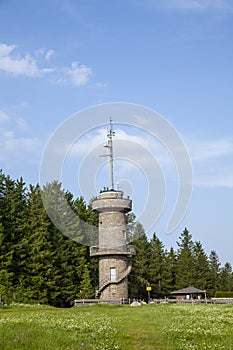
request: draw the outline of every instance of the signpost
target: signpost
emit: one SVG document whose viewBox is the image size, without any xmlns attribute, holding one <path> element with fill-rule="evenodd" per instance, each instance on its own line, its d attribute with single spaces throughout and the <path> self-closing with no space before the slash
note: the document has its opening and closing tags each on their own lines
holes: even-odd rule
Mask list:
<svg viewBox="0 0 233 350">
<path fill-rule="evenodd" d="M 148 293 L 148 304 L 150 300 L 150 291 L 152 290 L 151 286 L 147 286 L 146 289 L 146 290 Z"/>
</svg>

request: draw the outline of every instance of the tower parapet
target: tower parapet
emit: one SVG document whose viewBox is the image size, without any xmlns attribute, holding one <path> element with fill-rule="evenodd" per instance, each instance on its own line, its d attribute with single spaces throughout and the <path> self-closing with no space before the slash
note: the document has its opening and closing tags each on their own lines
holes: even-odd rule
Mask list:
<svg viewBox="0 0 233 350">
<path fill-rule="evenodd" d="M 100 213 L 109 211 L 110 210 L 120 211 L 121 212 L 126 213 L 132 210 L 132 201 L 128 198 L 123 198 L 123 192 L 121 191 L 117 191 L 111 190 L 113 191 L 106 191 L 101 193 L 99 197 L 95 200 L 93 201 L 92 206 L 93 211 L 96 211 Z"/>
</svg>

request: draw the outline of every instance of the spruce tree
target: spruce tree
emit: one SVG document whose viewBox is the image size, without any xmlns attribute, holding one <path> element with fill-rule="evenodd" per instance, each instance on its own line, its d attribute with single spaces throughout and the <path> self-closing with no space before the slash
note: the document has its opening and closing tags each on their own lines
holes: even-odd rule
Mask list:
<svg viewBox="0 0 233 350">
<path fill-rule="evenodd" d="M 136 248 L 136 254 L 133 258 L 132 270 L 129 276 L 129 296 L 132 300 L 133 298 L 140 299 L 147 299 L 146 287 L 149 283 L 148 267 L 150 259 L 150 254 L 149 243 L 146 236 L 143 226 L 138 222 L 135 227 L 134 236 L 138 238 L 132 242 Z"/>
<path fill-rule="evenodd" d="M 162 286 L 162 296 L 169 296 L 170 293 L 175 290 L 176 274 L 175 276 L 176 266 L 176 256 L 173 248 L 171 247 L 169 251 L 165 250 L 164 259 L 164 264 L 163 277 L 164 275 Z"/>
<path fill-rule="evenodd" d="M 179 241 L 177 242 L 178 246 L 177 260 L 176 267 L 176 289 L 179 289 L 184 288 L 190 286 L 194 286 L 195 288 L 195 261 L 193 253 L 193 244 L 192 237 L 188 230 L 187 231 L 186 227 L 179 238 Z"/>
<path fill-rule="evenodd" d="M 219 287 L 221 291 L 233 291 L 233 280 L 232 267 L 230 263 L 228 262 L 226 262 L 224 266 L 221 268 L 219 276 Z"/>
<path fill-rule="evenodd" d="M 79 290 L 78 297 L 78 298 L 83 299 L 87 299 L 94 298 L 94 289 L 91 282 L 90 271 L 87 266 L 86 264 L 84 267 L 84 270 L 82 276 L 81 282 L 79 286 L 80 292 Z"/>
<path fill-rule="evenodd" d="M 27 230 L 27 221 L 26 192 L 26 188 L 22 178 L 16 181 L 12 180 L 9 176 L 5 176 L 1 173 L 0 182 L 1 180 L 0 188 L 1 192 L 0 197 L 1 198 L 0 205 L 1 227 L 1 232 L 0 263 L 1 269 L 7 271 L 8 281 L 13 287 L 12 299 L 13 299 L 16 286 L 18 285 L 22 272 L 24 253 L 21 246 L 22 240 L 24 235 Z"/>
<path fill-rule="evenodd" d="M 212 250 L 210 253 L 209 258 L 209 275 L 208 294 L 209 292 L 211 296 L 214 296 L 216 292 L 219 288 L 219 286 L 220 280 L 219 282 L 220 266 L 221 266 L 218 255 L 217 255 L 216 251 Z"/>
<path fill-rule="evenodd" d="M 194 257 L 194 265 L 195 273 L 194 271 L 195 283 L 195 287 L 201 289 L 201 290 L 205 290 L 208 288 L 210 275 L 210 270 L 208 260 L 208 258 L 202 246 L 201 242 L 195 242 L 194 245 L 193 249 Z"/>
<path fill-rule="evenodd" d="M 165 268 L 165 257 L 164 246 L 163 244 L 156 235 L 155 232 L 150 242 L 150 256 L 148 268 L 148 276 L 149 282 L 152 288 L 152 290 L 151 294 L 155 297 L 161 297 L 163 293 L 163 284 L 165 287 L 166 283 L 165 278 L 166 278 L 165 273 L 166 269 Z"/>
<path fill-rule="evenodd" d="M 51 290 L 55 292 L 55 278 L 57 274 L 56 266 L 54 266 L 55 256 L 51 239 L 51 229 L 52 225 L 45 211 L 41 197 L 41 193 L 38 185 L 34 187 L 32 185 L 28 194 L 28 216 L 27 220 L 28 224 L 28 229 L 24 236 L 21 246 L 21 248 L 26 254 L 22 271 L 20 278 L 20 282 L 17 287 L 16 294 L 18 301 L 29 302 L 38 302 L 44 304 L 51 303 Z"/>
<path fill-rule="evenodd" d="M 177 260 L 177 256 L 173 247 L 172 246 L 167 254 L 167 259 L 168 269 L 170 277 L 170 284 L 168 290 L 168 292 L 173 292 L 176 286 L 176 270 Z"/>
</svg>

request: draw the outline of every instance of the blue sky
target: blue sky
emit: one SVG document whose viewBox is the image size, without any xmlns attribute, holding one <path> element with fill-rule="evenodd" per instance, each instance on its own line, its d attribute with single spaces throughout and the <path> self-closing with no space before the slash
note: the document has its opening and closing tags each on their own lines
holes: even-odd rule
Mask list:
<svg viewBox="0 0 233 350">
<path fill-rule="evenodd" d="M 139 104 L 155 110 L 165 117 L 183 137 L 192 161 L 194 189 L 189 209 L 183 221 L 172 234 L 166 235 L 165 229 L 175 197 L 177 184 L 174 171 L 167 161 L 167 155 L 160 150 L 156 156 L 166 176 L 167 196 L 163 213 L 152 229 L 168 247 L 174 244 L 185 226 L 191 231 L 194 240 L 201 240 L 207 253 L 213 249 L 217 251 L 222 262 L 230 261 L 233 265 L 232 247 L 233 243 L 233 217 L 232 213 L 233 179 L 233 48 L 232 44 L 233 30 L 233 4 L 231 0 L 129 0 L 116 2 L 91 0 L 87 1 L 55 0 L 30 1 L 2 0 L 0 4 L 0 135 L 0 158 L 2 171 L 14 178 L 22 176 L 28 184 L 38 182 L 41 155 L 48 139 L 55 129 L 69 117 L 79 111 L 94 105 L 118 101 Z M 140 212 L 145 195 L 146 184 L 137 186 L 140 176 L 134 184 L 127 179 L 127 171 L 120 175 L 121 166 L 116 164 L 116 176 L 122 176 L 119 181 L 125 181 L 125 188 L 134 199 L 134 212 Z M 75 179 L 78 169 L 79 158 L 72 162 L 72 155 L 66 162 L 64 173 L 64 186 L 80 194 Z M 146 136 L 133 128 L 123 129 L 116 125 L 116 129 L 121 136 L 148 145 L 150 140 L 145 140 Z M 99 142 L 104 142 L 105 127 L 101 127 L 91 136 L 91 142 L 82 142 L 83 154 L 87 154 Z M 103 165 L 97 176 L 97 189 L 101 186 L 107 169 Z M 107 123 L 108 115 L 103 115 L 103 123 Z"/>
</svg>

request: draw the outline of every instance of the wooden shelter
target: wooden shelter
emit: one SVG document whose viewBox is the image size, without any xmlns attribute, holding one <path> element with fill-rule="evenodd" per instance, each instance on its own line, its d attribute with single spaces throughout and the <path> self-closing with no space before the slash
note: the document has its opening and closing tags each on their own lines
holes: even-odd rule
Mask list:
<svg viewBox="0 0 233 350">
<path fill-rule="evenodd" d="M 205 290 L 201 290 L 197 288 L 190 286 L 173 292 L 171 294 L 175 296 L 177 300 L 178 299 L 202 299 L 206 297 L 206 292 Z"/>
</svg>

